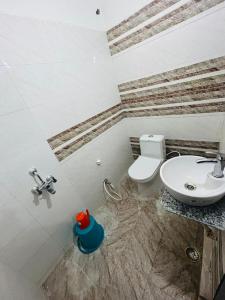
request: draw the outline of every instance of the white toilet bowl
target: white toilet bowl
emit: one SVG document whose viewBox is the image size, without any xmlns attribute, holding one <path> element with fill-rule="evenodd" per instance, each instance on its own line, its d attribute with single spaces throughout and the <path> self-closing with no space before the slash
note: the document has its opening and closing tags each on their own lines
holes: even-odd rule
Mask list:
<svg viewBox="0 0 225 300">
<path fill-rule="evenodd" d="M 128 172 L 129 177 L 138 184 L 138 191 L 141 196 L 154 196 L 158 194 L 160 190 L 161 186 L 161 180 L 159 174 L 160 167 L 164 160 L 165 154 L 164 137 L 157 135 L 142 135 L 140 139 L 140 144 L 142 156 L 141 154 L 136 161 L 129 167 Z"/>
<path fill-rule="evenodd" d="M 161 159 L 139 156 L 137 160 L 132 164 L 128 170 L 128 175 L 129 173 L 130 178 L 139 183 L 144 183 L 148 182 L 153 179 L 158 172 L 162 163 L 162 161 Z"/>
</svg>

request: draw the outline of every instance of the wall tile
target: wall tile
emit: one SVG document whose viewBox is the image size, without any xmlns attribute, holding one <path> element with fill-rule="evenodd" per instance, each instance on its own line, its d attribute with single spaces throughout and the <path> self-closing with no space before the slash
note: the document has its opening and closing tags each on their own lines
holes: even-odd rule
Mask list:
<svg viewBox="0 0 225 300">
<path fill-rule="evenodd" d="M 38 145 L 43 138 L 42 132 L 29 111 L 24 109 L 23 111 L 12 114 L 5 115 L 0 118 L 0 124 L 1 146 L 0 153 L 3 160 L 9 159 L 11 155 L 18 155 L 28 150 L 34 145 Z"/>
<path fill-rule="evenodd" d="M 31 259 L 29 259 L 20 271 L 24 276 L 28 278 L 32 281 L 36 283 L 39 283 L 40 279 L 44 279 L 44 278 L 54 265 L 62 254 L 63 253 L 63 249 L 59 247 L 59 245 L 51 238 L 50 238 L 42 246 Z"/>
<path fill-rule="evenodd" d="M 13 299 L 22 300 L 44 300 L 45 298 L 43 294 L 41 289 L 30 281 L 25 278 L 18 272 L 16 272 L 4 264 L 0 262 L 0 282 L 1 298 L 4 300 L 15 300 Z"/>
<path fill-rule="evenodd" d="M 166 138 L 173 139 L 201 140 L 210 141 L 221 141 L 221 128 L 223 123 L 224 117 L 224 113 L 218 113 L 214 114 L 204 114 L 173 116 L 163 116 L 142 118 L 124 119 L 127 129 L 127 133 L 131 136 L 139 136 L 144 133 L 149 134 L 163 134 Z"/>
<path fill-rule="evenodd" d="M 17 200 L 13 199 L 14 200 L 9 201 L 5 204 L 1 206 L 0 215 L 0 226 L 1 230 L 0 249 L 13 240 L 30 225 L 32 221 L 32 217 L 31 216 L 25 208 L 20 205 Z"/>
<path fill-rule="evenodd" d="M 39 34 L 39 22 L 29 19 L 12 16 L 1 14 L 0 23 L 0 57 L 4 64 L 11 66 L 17 64 L 39 63 L 43 62 L 42 41 Z"/>
<path fill-rule="evenodd" d="M 13 239 L 0 250 L 0 260 L 10 266 L 15 270 L 20 270 L 24 265 L 38 250 L 44 242 L 48 240 L 49 236 L 41 227 L 36 221 L 32 220 L 28 227 L 22 231 Z"/>
<path fill-rule="evenodd" d="M 19 95 L 17 90 L 13 82 L 12 82 L 8 68 L 3 66 L 0 66 L 0 88 L 1 92 L 0 105 L 0 117 L 1 115 L 5 115 L 18 111 L 20 111 L 26 108 L 25 102 L 23 100 L 21 96 L 22 95 Z"/>
</svg>

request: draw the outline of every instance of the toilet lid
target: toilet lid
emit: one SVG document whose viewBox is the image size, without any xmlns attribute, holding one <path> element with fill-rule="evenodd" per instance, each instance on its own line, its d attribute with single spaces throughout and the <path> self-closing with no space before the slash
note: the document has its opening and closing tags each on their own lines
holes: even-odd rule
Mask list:
<svg viewBox="0 0 225 300">
<path fill-rule="evenodd" d="M 131 165 L 128 171 L 129 176 L 135 180 L 140 181 L 150 179 L 155 173 L 160 165 L 162 161 L 161 159 L 147 157 L 139 156 L 137 160 Z"/>
</svg>

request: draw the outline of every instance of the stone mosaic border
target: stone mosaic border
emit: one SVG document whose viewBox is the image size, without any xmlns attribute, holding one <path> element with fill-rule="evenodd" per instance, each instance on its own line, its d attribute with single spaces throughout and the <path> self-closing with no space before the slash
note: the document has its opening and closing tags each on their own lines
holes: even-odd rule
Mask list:
<svg viewBox="0 0 225 300">
<path fill-rule="evenodd" d="M 64 146 L 59 150 L 55 152 L 55 154 L 59 161 L 61 161 L 72 154 L 73 153 L 86 144 L 91 141 L 105 131 L 110 128 L 117 123 L 123 119 L 123 112 L 120 113 L 120 114 L 112 118 L 104 123 L 98 127 L 92 130 L 78 139 L 71 143 L 65 146 Z"/>
<path fill-rule="evenodd" d="M 128 31 L 134 28 L 147 20 L 180 1 L 181 0 L 156 0 L 151 2 L 131 16 L 109 30 L 107 31 L 107 35 L 108 41 L 111 41 Z"/>
<path fill-rule="evenodd" d="M 150 38 L 157 34 L 162 32 L 191 18 L 225 1 L 223 0 L 192 0 L 169 13 L 164 16 L 157 19 L 149 24 L 119 40 L 109 45 L 110 50 L 112 55 L 114 55 L 131 47 L 144 41 L 145 40 Z M 132 17 L 130 21 L 125 22 L 125 27 L 129 29 L 133 21 Z M 110 39 L 112 38 L 111 31 L 109 31 Z M 128 31 L 122 32 L 124 33 Z"/>
<path fill-rule="evenodd" d="M 105 120 L 105 119 L 110 117 L 119 112 L 121 108 L 121 104 L 118 104 L 84 121 L 52 137 L 47 140 L 52 149 L 54 149 L 59 146 L 81 134 L 85 131 L 100 123 L 100 122 Z"/>
<path fill-rule="evenodd" d="M 149 87 L 153 85 L 167 83 L 172 81 L 184 79 L 195 76 L 202 75 L 209 73 L 212 73 L 218 71 L 225 70 L 225 56 L 220 57 L 204 61 L 184 67 L 179 68 L 158 74 L 146 77 L 131 81 L 123 83 L 118 86 L 120 92 L 125 92 L 130 90 L 142 88 Z"/>
<path fill-rule="evenodd" d="M 204 113 L 225 112 L 225 102 L 221 101 L 223 102 L 212 103 L 196 104 L 184 105 L 169 107 L 165 107 L 149 108 L 134 110 L 129 110 L 124 112 L 124 117 L 128 118 L 133 117 L 147 117 L 154 116 L 175 115 L 191 114 Z"/>
<path fill-rule="evenodd" d="M 223 75 L 217 75 L 217 76 L 194 80 L 188 82 L 184 82 L 163 87 L 157 88 L 136 92 L 121 95 L 121 100 L 124 108 L 129 108 L 133 107 L 158 105 L 176 103 L 190 102 L 195 101 L 212 99 L 225 98 L 225 74 Z"/>
<path fill-rule="evenodd" d="M 219 142 L 201 141 L 185 140 L 171 139 L 167 139 L 165 140 L 166 148 L 166 153 L 168 153 L 172 151 L 178 151 L 183 155 L 201 155 L 205 156 L 205 152 L 210 151 L 219 151 Z M 130 143 L 132 151 L 133 157 L 135 160 L 140 154 L 140 146 L 139 137 L 130 137 Z"/>
</svg>

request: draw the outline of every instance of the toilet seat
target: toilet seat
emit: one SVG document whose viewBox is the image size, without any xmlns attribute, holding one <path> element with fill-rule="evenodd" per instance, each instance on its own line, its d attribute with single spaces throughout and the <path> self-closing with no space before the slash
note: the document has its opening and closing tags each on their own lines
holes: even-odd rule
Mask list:
<svg viewBox="0 0 225 300">
<path fill-rule="evenodd" d="M 162 160 L 157 158 L 153 158 L 149 157 L 139 156 L 137 160 L 132 164 L 128 170 L 128 173 L 132 180 L 143 183 L 150 181 L 156 174 L 162 162 Z"/>
</svg>

